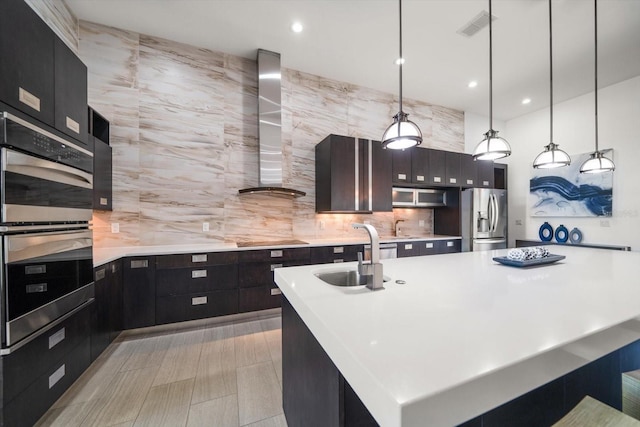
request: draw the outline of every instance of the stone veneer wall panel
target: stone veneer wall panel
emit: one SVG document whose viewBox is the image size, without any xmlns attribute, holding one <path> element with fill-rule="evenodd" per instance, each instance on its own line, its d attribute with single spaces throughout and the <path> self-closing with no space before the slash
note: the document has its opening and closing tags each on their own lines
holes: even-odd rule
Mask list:
<svg viewBox="0 0 640 427">
<path fill-rule="evenodd" d="M 78 55 L 78 20 L 63 0 L 25 0 L 30 6 L 67 45 Z"/>
<path fill-rule="evenodd" d="M 369 220 L 384 236 L 392 233 L 394 219 L 408 219 L 404 228 L 414 234 L 432 230 L 432 210 L 397 209 L 393 212 L 368 215 L 315 214 L 315 144 L 331 133 L 363 137 L 378 140 L 398 109 L 395 95 L 283 68 L 283 185 L 306 191 L 308 196 L 293 200 L 260 195 L 238 196 L 237 190 L 258 184 L 257 78 L 256 61 L 86 22 L 80 22 L 80 55 L 89 68 L 89 103 L 110 120 L 114 153 L 114 212 L 95 212 L 94 219 L 96 246 L 149 245 L 227 241 L 327 238 L 360 234 L 350 227 L 351 222 Z M 422 129 L 427 147 L 464 151 L 463 113 L 416 100 L 405 100 L 405 109 Z M 108 227 L 113 221 L 120 224 L 120 234 L 111 234 Z M 210 223 L 210 232 L 202 232 L 202 222 Z M 418 228 L 418 220 L 425 220 L 425 228 Z"/>
</svg>

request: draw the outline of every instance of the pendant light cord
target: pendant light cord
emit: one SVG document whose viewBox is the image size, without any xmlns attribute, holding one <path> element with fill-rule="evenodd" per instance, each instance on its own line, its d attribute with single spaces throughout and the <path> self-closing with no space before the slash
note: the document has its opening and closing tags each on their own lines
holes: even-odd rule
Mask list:
<svg viewBox="0 0 640 427">
<path fill-rule="evenodd" d="M 403 61 L 402 50 L 402 0 L 399 0 L 399 111 L 401 112 L 403 111 L 402 106 L 402 80 L 403 82 L 402 75 Z"/>
<path fill-rule="evenodd" d="M 489 62 L 489 98 L 490 130 L 493 130 L 492 111 L 492 4 L 491 0 L 489 0 L 489 39 L 490 43 Z"/>
<path fill-rule="evenodd" d="M 553 143 L 553 83 L 552 50 L 552 0 L 549 0 L 549 38 L 550 74 L 550 135 L 550 143 Z"/>
<path fill-rule="evenodd" d="M 594 44 L 595 48 L 595 85 L 595 143 L 596 152 L 599 152 L 598 143 L 598 60 L 597 37 L 597 0 L 594 0 L 594 28 L 595 40 Z"/>
</svg>

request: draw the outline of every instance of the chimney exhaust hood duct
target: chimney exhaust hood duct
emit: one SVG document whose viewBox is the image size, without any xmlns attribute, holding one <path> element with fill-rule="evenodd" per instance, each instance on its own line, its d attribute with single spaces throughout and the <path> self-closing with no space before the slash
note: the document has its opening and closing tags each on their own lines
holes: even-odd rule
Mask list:
<svg viewBox="0 0 640 427">
<path fill-rule="evenodd" d="M 282 187 L 282 181 L 283 145 L 281 135 L 281 82 L 280 53 L 259 49 L 257 54 L 258 76 L 258 106 L 259 130 L 258 134 L 259 144 L 259 187 L 240 189 L 238 194 L 256 194 L 260 193 L 288 197 L 299 197 L 307 195 L 301 191 Z"/>
</svg>

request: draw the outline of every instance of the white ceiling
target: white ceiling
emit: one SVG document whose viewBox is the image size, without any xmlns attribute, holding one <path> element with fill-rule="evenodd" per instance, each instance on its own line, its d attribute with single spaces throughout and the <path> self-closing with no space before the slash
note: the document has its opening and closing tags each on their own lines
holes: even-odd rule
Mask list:
<svg viewBox="0 0 640 427">
<path fill-rule="evenodd" d="M 258 48 L 280 52 L 285 67 L 393 93 L 398 93 L 398 70 L 394 62 L 398 55 L 398 0 L 65 0 L 80 19 L 169 39 L 214 50 L 254 59 Z M 455 32 L 483 10 L 488 10 L 488 0 L 403 0 L 404 96 L 488 116 L 488 28 L 483 29 L 470 39 Z M 504 121 L 549 105 L 549 65 L 548 2 L 544 0 L 493 0 L 493 13 L 497 18 L 493 25 L 493 55 L 494 117 Z M 558 102 L 592 91 L 594 86 L 594 9 L 592 0 L 553 0 L 554 100 Z M 598 5 L 599 88 L 640 75 L 640 0 L 600 0 Z M 301 34 L 294 34 L 289 27 L 296 20 L 302 22 L 305 29 Z M 467 87 L 469 80 L 477 80 L 479 84 L 474 90 Z M 525 96 L 533 101 L 525 107 L 520 103 Z"/>
</svg>

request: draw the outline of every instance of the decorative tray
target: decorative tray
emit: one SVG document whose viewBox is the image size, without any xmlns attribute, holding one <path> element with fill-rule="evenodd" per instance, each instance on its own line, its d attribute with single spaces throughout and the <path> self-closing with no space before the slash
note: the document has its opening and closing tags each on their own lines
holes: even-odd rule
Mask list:
<svg viewBox="0 0 640 427">
<path fill-rule="evenodd" d="M 566 258 L 566 256 L 562 255 L 549 254 L 548 256 L 541 258 L 534 259 L 521 261 L 517 260 L 510 259 L 505 256 L 498 257 L 494 257 L 493 260 L 499 263 L 510 266 L 517 267 L 527 267 L 554 263 L 558 261 Z"/>
</svg>

